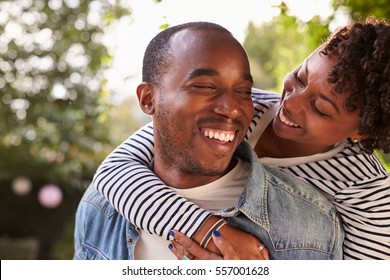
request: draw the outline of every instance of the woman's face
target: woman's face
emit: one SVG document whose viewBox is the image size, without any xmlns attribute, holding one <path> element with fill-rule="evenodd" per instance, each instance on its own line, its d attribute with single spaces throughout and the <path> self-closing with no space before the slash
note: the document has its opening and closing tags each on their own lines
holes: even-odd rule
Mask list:
<svg viewBox="0 0 390 280">
<path fill-rule="evenodd" d="M 333 84 L 327 83 L 328 75 L 337 61 L 337 57 L 320 54 L 321 47 L 312 53 L 299 67 L 285 77 L 283 93 L 280 106 L 273 123 L 273 129 L 277 136 L 286 139 L 303 144 L 312 146 L 315 150 L 322 151 L 328 150 L 335 144 L 347 138 L 361 138 L 358 132 L 358 126 L 360 121 L 358 109 L 351 113 L 346 110 L 344 106 L 344 102 L 349 93 L 334 94 L 331 92 Z"/>
</svg>

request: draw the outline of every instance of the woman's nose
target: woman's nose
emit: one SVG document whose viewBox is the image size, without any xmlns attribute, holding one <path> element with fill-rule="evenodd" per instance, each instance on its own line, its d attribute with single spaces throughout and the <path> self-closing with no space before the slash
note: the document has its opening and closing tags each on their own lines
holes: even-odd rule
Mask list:
<svg viewBox="0 0 390 280">
<path fill-rule="evenodd" d="M 307 93 L 303 90 L 295 90 L 295 91 L 287 93 L 285 93 L 284 100 L 283 102 L 284 106 L 288 111 L 297 113 L 305 109 L 308 103 L 307 100 Z"/>
</svg>

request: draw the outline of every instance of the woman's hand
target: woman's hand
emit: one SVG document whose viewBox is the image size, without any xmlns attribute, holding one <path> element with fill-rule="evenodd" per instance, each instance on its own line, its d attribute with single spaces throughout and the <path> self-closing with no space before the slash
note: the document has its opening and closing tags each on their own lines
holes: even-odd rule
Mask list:
<svg viewBox="0 0 390 280">
<path fill-rule="evenodd" d="M 175 240 L 172 241 L 172 246 L 170 246 L 171 250 L 179 260 L 185 257 L 189 259 L 214 260 L 222 260 L 220 259 L 228 260 L 243 260 L 248 258 L 241 255 L 239 251 L 235 248 L 225 236 L 221 235 L 219 231 L 214 231 L 212 237 L 213 242 L 216 247 L 220 251 L 221 255 L 219 255 L 201 247 L 195 242 L 183 234 L 177 231 L 173 231 Z M 256 246 L 257 257 L 250 253 L 251 259 L 268 259 L 268 251 L 265 247 L 260 251 L 258 246 Z M 242 233 L 241 231 L 238 232 Z"/>
<path fill-rule="evenodd" d="M 219 231 L 221 235 L 228 239 L 229 244 L 239 253 L 240 259 L 245 260 L 254 260 L 256 259 L 269 260 L 269 253 L 268 249 L 264 246 L 262 242 L 258 240 L 255 236 L 226 224 Z M 214 243 L 216 238 L 213 238 Z"/>
<path fill-rule="evenodd" d="M 262 244 L 262 242 L 255 237 L 250 234 L 225 224 L 218 230 L 224 238 L 228 239 L 229 245 L 232 246 L 239 255 L 239 258 L 247 260 L 252 259 L 269 259 L 269 253 L 267 249 Z M 221 218 L 217 216 L 210 216 L 194 236 L 193 239 L 197 244 L 200 244 L 207 233 Z M 207 247 L 208 250 L 218 255 L 222 255 L 220 251 L 212 239 L 208 244 Z"/>
<path fill-rule="evenodd" d="M 188 259 L 211 260 L 223 260 L 221 259 L 230 260 L 236 260 L 240 259 L 238 254 L 225 238 L 221 236 L 219 232 L 214 232 L 212 237 L 216 245 L 221 252 L 222 256 L 219 255 L 201 247 L 195 242 L 185 235 L 175 230 L 173 231 L 175 240 L 171 241 L 173 246 L 170 246 L 172 252 L 178 259 L 182 259 L 186 256 Z"/>
</svg>

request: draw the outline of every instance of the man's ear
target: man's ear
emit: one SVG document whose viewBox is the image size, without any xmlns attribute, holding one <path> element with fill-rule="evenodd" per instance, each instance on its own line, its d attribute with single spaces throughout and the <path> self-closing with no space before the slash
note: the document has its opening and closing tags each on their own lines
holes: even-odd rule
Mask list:
<svg viewBox="0 0 390 280">
<path fill-rule="evenodd" d="M 155 110 L 154 103 L 155 98 L 154 97 L 154 93 L 155 89 L 153 85 L 148 83 L 142 82 L 137 88 L 137 95 L 139 102 L 140 107 L 143 112 L 148 115 L 153 115 Z"/>
</svg>

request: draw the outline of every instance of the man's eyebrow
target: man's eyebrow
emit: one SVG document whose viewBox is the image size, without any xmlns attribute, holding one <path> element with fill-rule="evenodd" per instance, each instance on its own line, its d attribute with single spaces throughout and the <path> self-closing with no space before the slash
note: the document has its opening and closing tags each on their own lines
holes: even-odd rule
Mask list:
<svg viewBox="0 0 390 280">
<path fill-rule="evenodd" d="M 189 79 L 190 79 L 201 76 L 215 76 L 219 75 L 219 72 L 213 69 L 209 68 L 200 68 L 192 70 L 189 75 Z M 247 73 L 243 73 L 242 75 L 243 79 L 249 81 L 253 83 L 253 78 L 251 74 Z"/>
<path fill-rule="evenodd" d="M 219 74 L 216 70 L 208 68 L 201 68 L 197 69 L 194 69 L 194 70 L 190 72 L 189 77 L 190 79 L 193 78 L 201 76 L 215 76 Z"/>
<path fill-rule="evenodd" d="M 337 112 L 339 115 L 340 113 L 340 112 L 338 108 L 336 103 L 330 98 L 326 95 L 320 92 L 319 95 L 319 97 L 323 99 L 332 105 Z M 306 76 L 310 75 L 309 74 L 308 70 L 309 58 L 311 57 L 308 57 L 305 61 L 305 68 Z"/>
<path fill-rule="evenodd" d="M 244 79 L 245 80 L 249 81 L 253 83 L 253 76 L 252 75 L 248 73 L 245 73 L 242 75 Z"/>
</svg>

